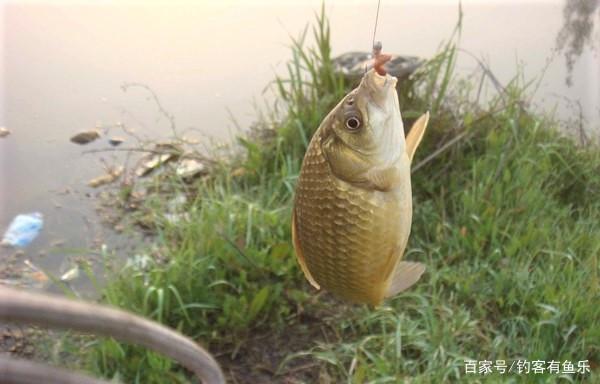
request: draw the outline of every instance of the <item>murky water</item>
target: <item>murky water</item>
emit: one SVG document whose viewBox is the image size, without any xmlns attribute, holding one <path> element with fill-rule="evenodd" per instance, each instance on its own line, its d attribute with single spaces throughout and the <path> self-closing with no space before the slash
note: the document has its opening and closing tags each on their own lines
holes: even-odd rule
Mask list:
<svg viewBox="0 0 600 384">
<path fill-rule="evenodd" d="M 69 142 L 69 137 L 78 131 L 98 126 L 109 127 L 121 122 L 139 134 L 157 138 L 169 136 L 168 125 L 142 89 L 120 90 L 122 82 L 139 82 L 151 86 L 166 108 L 175 115 L 178 129 L 188 129 L 191 135 L 201 133 L 225 140 L 236 131 L 230 115 L 244 128 L 254 119 L 253 99 L 261 101 L 263 90 L 276 72 L 283 72 L 288 58 L 289 34 L 296 36 L 319 8 L 320 1 L 268 2 L 230 2 L 177 6 L 106 5 L 102 6 L 64 5 L 60 6 L 13 4 L 2 7 L 2 53 L 0 125 L 12 130 L 12 135 L 0 140 L 0 233 L 17 213 L 39 211 L 45 215 L 45 226 L 41 236 L 16 259 L 19 264 L 26 258 L 56 274 L 69 267 L 68 256 L 76 248 L 97 248 L 100 243 L 112 241 L 95 217 L 89 193 L 95 193 L 84 183 L 103 172 L 99 156 L 110 159 L 111 155 L 82 155 L 82 149 L 109 147 L 103 140 L 82 148 Z M 538 75 L 546 66 L 562 23 L 562 1 L 499 2 L 463 1 L 462 47 L 485 60 L 501 82 L 509 81 L 521 65 L 527 77 Z M 382 0 L 377 37 L 388 52 L 430 57 L 453 30 L 458 14 L 457 1 L 418 2 Z M 600 61 L 593 51 L 587 49 L 575 64 L 572 88 L 565 85 L 567 73 L 563 57 L 559 55 L 547 66 L 545 79 L 538 92 L 537 102 L 544 109 L 557 108 L 559 115 L 566 118 L 573 112 L 565 98 L 580 102 L 591 131 L 600 127 Z M 333 1 L 326 6 L 332 25 L 332 43 L 335 54 L 370 49 L 376 6 L 374 1 Z M 474 60 L 461 54 L 458 67 L 467 74 L 477 66 Z M 3 248 L 0 252 L 0 263 L 5 262 L 12 252 Z M 122 135 L 116 127 L 110 131 Z"/>
</svg>

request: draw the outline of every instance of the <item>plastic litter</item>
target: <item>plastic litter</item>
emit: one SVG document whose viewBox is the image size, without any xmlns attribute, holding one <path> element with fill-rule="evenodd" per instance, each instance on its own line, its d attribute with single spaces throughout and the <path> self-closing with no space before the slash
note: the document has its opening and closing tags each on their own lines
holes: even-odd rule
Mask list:
<svg viewBox="0 0 600 384">
<path fill-rule="evenodd" d="M 17 215 L 13 220 L 6 231 L 2 240 L 1 244 L 4 245 L 23 248 L 30 244 L 39 234 L 43 226 L 43 215 L 38 212 Z"/>
<path fill-rule="evenodd" d="M 79 266 L 74 266 L 63 274 L 60 278 L 61 281 L 66 282 L 74 280 L 79 277 Z"/>
</svg>

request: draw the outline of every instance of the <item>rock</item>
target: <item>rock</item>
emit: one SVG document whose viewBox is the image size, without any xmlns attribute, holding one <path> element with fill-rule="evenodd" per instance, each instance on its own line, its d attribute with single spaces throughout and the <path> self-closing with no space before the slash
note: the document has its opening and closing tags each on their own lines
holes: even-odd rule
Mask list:
<svg viewBox="0 0 600 384">
<path fill-rule="evenodd" d="M 117 146 L 121 144 L 125 141 L 125 139 L 121 137 L 113 137 L 108 140 L 109 144 L 113 146 Z"/>
<path fill-rule="evenodd" d="M 196 159 L 190 158 L 182 159 L 177 166 L 176 171 L 177 176 L 184 178 L 189 178 L 208 173 L 205 164 Z"/>
<path fill-rule="evenodd" d="M 169 161 L 174 159 L 175 155 L 171 153 L 167 153 L 163 154 L 159 154 L 148 157 L 146 159 L 141 165 L 141 166 L 137 168 L 135 172 L 138 177 L 144 176 L 148 174 L 155 169 Z"/>
<path fill-rule="evenodd" d="M 348 78 L 355 79 L 362 77 L 365 72 L 365 68 L 368 70 L 372 68 L 373 58 L 371 53 L 363 52 L 348 52 L 336 57 L 332 61 L 335 71 L 342 74 Z M 396 55 L 392 54 L 392 59 L 384 64 L 384 69 L 391 75 L 396 77 L 401 81 L 407 78 L 418 68 L 423 64 L 424 60 L 417 57 L 411 56 Z"/>
<path fill-rule="evenodd" d="M 199 144 L 200 142 L 200 140 L 195 138 L 191 138 L 184 136 L 183 138 L 182 136 L 182 141 L 187 144 L 194 145 Z"/>
<path fill-rule="evenodd" d="M 105 174 L 97 177 L 89 181 L 88 184 L 91 187 L 96 188 L 103 185 L 109 184 L 113 182 L 118 179 L 118 177 L 122 174 L 124 170 L 123 166 L 119 166 L 117 167 L 113 167 Z"/>
<path fill-rule="evenodd" d="M 70 141 L 77 144 L 84 145 L 96 140 L 100 137 L 100 133 L 96 130 L 91 130 L 87 131 L 83 131 L 78 133 L 72 137 L 71 137 Z"/>
</svg>

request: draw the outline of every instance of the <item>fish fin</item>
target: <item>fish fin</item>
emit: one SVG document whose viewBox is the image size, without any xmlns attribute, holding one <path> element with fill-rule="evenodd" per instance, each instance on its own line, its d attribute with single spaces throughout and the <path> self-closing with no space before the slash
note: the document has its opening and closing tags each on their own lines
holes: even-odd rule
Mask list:
<svg viewBox="0 0 600 384">
<path fill-rule="evenodd" d="M 418 262 L 402 261 L 395 268 L 391 283 L 386 294 L 386 297 L 391 297 L 407 289 L 416 283 L 420 278 L 427 267 L 423 264 Z"/>
<path fill-rule="evenodd" d="M 367 179 L 372 185 L 376 189 L 382 191 L 387 191 L 391 189 L 397 185 L 401 180 L 400 173 L 397 167 L 393 166 L 389 166 L 387 167 L 375 167 L 370 169 L 365 175 Z"/>
<path fill-rule="evenodd" d="M 320 289 L 320 286 L 315 280 L 312 276 L 306 264 L 304 256 L 297 236 L 296 221 L 295 209 L 292 214 L 292 229 L 291 227 L 293 245 L 294 247 L 296 256 L 299 264 L 306 278 L 312 286 L 316 288 L 316 289 Z"/>
<path fill-rule="evenodd" d="M 420 116 L 412 126 L 406 138 L 406 152 L 411 163 L 417 148 L 422 140 L 424 133 L 428 124 L 429 118 L 429 112 L 427 112 Z"/>
</svg>

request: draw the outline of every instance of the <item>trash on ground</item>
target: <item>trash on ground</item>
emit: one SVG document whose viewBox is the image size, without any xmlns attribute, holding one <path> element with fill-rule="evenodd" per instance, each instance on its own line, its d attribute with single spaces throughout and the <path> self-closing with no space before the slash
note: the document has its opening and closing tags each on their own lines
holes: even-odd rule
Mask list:
<svg viewBox="0 0 600 384">
<path fill-rule="evenodd" d="M 4 127 L 0 127 L 0 138 L 3 138 L 11 134 L 11 131 Z"/>
<path fill-rule="evenodd" d="M 108 140 L 109 144 L 113 146 L 117 146 L 121 144 L 125 141 L 125 139 L 121 137 L 113 137 Z"/>
<path fill-rule="evenodd" d="M 17 215 L 10 224 L 3 237 L 1 244 L 3 245 L 17 247 L 25 247 L 31 243 L 39 234 L 43 226 L 43 215 L 38 212 L 33 212 L 35 213 Z"/>
<path fill-rule="evenodd" d="M 33 264 L 30 260 L 26 259 L 25 261 L 24 259 L 24 264 L 29 268 L 34 271 L 41 271 L 41 269 Z"/>
<path fill-rule="evenodd" d="M 207 170 L 205 164 L 196 159 L 189 158 L 185 159 L 182 159 L 177 166 L 176 171 L 177 176 L 184 178 L 190 178 L 202 174 L 206 174 Z"/>
<path fill-rule="evenodd" d="M 190 221 L 190 217 L 188 213 L 165 213 L 164 216 L 165 220 L 171 224 L 175 225 L 182 221 Z"/>
<path fill-rule="evenodd" d="M 175 157 L 175 155 L 171 153 L 161 154 L 153 155 L 147 158 L 135 172 L 138 177 L 144 176 L 148 174 L 155 169 L 169 161 Z"/>
<path fill-rule="evenodd" d="M 28 279 L 33 281 L 37 283 L 45 283 L 49 281 L 49 278 L 47 274 L 28 260 L 24 260 L 24 264 L 32 271 L 30 272 L 25 274 Z"/>
<path fill-rule="evenodd" d="M 74 266 L 63 274 L 60 278 L 61 281 L 66 282 L 74 280 L 79 277 L 79 266 Z"/>
<path fill-rule="evenodd" d="M 137 254 L 132 257 L 128 258 L 126 262 L 125 268 L 131 268 L 137 271 L 142 271 L 147 270 L 154 261 L 151 257 L 146 254 L 141 255 Z"/>
<path fill-rule="evenodd" d="M 108 169 L 106 174 L 97 177 L 89 181 L 88 184 L 89 186 L 94 188 L 108 184 L 112 183 L 120 177 L 124 170 L 124 166 L 120 166 L 116 167 L 112 167 Z"/>
<path fill-rule="evenodd" d="M 100 133 L 96 130 L 88 130 L 90 131 L 85 131 L 77 133 L 77 134 L 72 137 L 71 137 L 70 141 L 77 144 L 84 145 L 96 140 L 100 137 Z"/>
<path fill-rule="evenodd" d="M 185 206 L 187 202 L 187 197 L 183 194 L 179 194 L 167 202 L 167 211 L 164 215 L 165 220 L 171 224 L 176 224 L 182 221 L 190 221 L 190 217 L 188 212 L 185 212 Z"/>
<path fill-rule="evenodd" d="M 47 275 L 42 271 L 36 271 L 31 273 L 27 276 L 32 280 L 33 280 L 39 283 L 44 283 L 48 281 L 49 279 Z"/>
<path fill-rule="evenodd" d="M 185 205 L 187 202 L 187 197 L 183 194 L 178 194 L 178 195 L 171 199 L 167 202 L 167 208 L 169 212 L 178 212 L 182 211 L 185 207 Z"/>
</svg>

